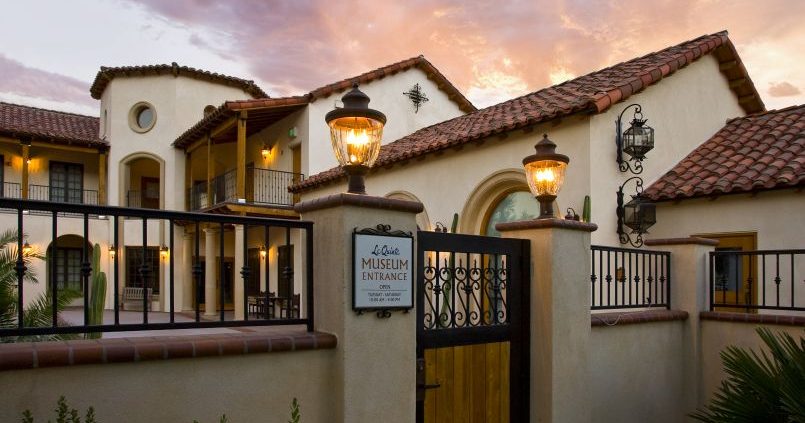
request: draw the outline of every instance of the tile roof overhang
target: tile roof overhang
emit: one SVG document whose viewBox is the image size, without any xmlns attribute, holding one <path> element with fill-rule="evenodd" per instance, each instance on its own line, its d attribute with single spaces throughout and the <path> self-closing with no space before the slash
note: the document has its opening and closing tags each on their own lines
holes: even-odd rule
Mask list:
<svg viewBox="0 0 805 423">
<path fill-rule="evenodd" d="M 801 187 L 805 186 L 805 104 L 783 109 L 760 113 L 729 120 L 725 126 L 647 188 L 643 193 L 654 201 L 673 201 L 701 197 L 713 197 L 722 195 Z"/>
<path fill-rule="evenodd" d="M 117 77 L 168 75 L 179 76 L 184 76 L 239 88 L 255 98 L 264 98 L 269 96 L 263 90 L 252 81 L 185 66 L 181 66 L 174 62 L 170 64 L 165 64 L 134 66 L 108 67 L 102 66 L 96 76 L 90 90 L 92 98 L 100 99 L 109 82 Z"/>
<path fill-rule="evenodd" d="M 58 144 L 88 147 L 107 150 L 110 144 L 105 140 L 99 138 L 99 118 L 14 104 L 0 102 L 0 135 L 11 138 L 42 141 Z"/>
<path fill-rule="evenodd" d="M 459 108 L 466 113 L 472 112 L 477 110 L 445 76 L 422 56 L 418 56 L 385 66 L 366 73 L 318 88 L 302 96 L 278 98 L 267 98 L 251 100 L 227 102 L 216 110 L 216 112 L 206 117 L 178 137 L 173 144 L 175 148 L 185 148 L 203 136 L 233 115 L 235 111 L 248 111 L 249 121 L 247 130 L 250 135 L 270 125 L 306 104 L 350 89 L 354 83 L 365 84 L 415 67 L 420 69 L 453 101 L 458 104 Z M 262 114 L 272 114 L 259 119 L 254 118 Z M 224 134 L 221 138 L 231 138 L 231 134 Z"/>
<path fill-rule="evenodd" d="M 186 131 L 175 140 L 172 145 L 177 148 L 185 149 L 224 123 L 230 118 L 238 115 L 242 112 L 246 112 L 248 119 L 247 128 L 247 137 L 305 107 L 309 103 L 308 96 L 298 96 L 296 97 L 270 98 L 236 101 L 227 101 Z M 231 141 L 235 140 L 237 128 L 234 126 L 220 133 L 213 139 L 213 143 Z"/>
<path fill-rule="evenodd" d="M 725 30 L 714 34 L 707 35 L 561 83 L 547 88 L 424 128 L 382 147 L 373 171 L 412 159 L 472 142 L 477 142 L 494 135 L 503 135 L 511 131 L 531 128 L 537 124 L 577 114 L 594 114 L 603 113 L 613 105 L 622 101 L 669 76 L 706 55 L 713 54 L 718 61 L 720 71 L 729 82 L 730 89 L 735 93 L 742 108 L 748 113 L 765 112 L 765 107 Z M 289 191 L 297 193 L 307 191 L 322 185 L 339 181 L 347 176 L 340 168 L 332 168 L 311 177 L 291 187 Z"/>
</svg>

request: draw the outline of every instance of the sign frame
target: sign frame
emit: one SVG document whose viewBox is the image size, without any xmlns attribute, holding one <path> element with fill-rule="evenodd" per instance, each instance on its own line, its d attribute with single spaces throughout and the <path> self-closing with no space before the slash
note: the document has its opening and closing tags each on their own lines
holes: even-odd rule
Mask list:
<svg viewBox="0 0 805 423">
<path fill-rule="evenodd" d="M 415 269 L 414 238 L 412 232 L 407 232 L 399 230 L 391 230 L 390 225 L 383 224 L 379 224 L 374 228 L 354 229 L 352 240 L 352 309 L 360 315 L 366 312 L 377 312 L 377 316 L 381 318 L 387 318 L 391 316 L 391 311 L 402 311 L 406 313 L 414 308 L 415 292 L 414 267 Z M 405 249 L 409 252 L 410 262 L 408 272 L 408 276 L 410 280 L 410 288 L 409 302 L 403 304 L 392 306 L 383 306 L 383 305 L 367 307 L 358 305 L 358 292 L 357 251 L 356 247 L 358 238 L 362 236 L 384 237 L 386 238 L 407 239 L 410 244 L 410 248 Z"/>
</svg>

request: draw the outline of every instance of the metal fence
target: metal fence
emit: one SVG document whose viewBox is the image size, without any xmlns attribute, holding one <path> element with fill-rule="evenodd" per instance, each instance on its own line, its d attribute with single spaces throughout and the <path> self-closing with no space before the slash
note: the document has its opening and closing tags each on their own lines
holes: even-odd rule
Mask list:
<svg viewBox="0 0 805 423">
<path fill-rule="evenodd" d="M 0 337 L 10 337 L 101 332 L 276 325 L 305 325 L 313 331 L 313 279 L 312 222 L 303 221 L 102 206 L 95 206 L 0 198 L 0 209 L 10 210 L 17 218 L 8 219 L 12 229 L 23 235 L 29 226 L 50 228 L 50 236 L 42 243 L 61 248 L 59 238 L 67 233 L 84 240 L 76 250 L 80 258 L 79 273 L 80 322 L 65 322 L 62 318 L 65 311 L 59 304 L 64 293 L 57 281 L 63 280 L 64 265 L 56 265 L 52 251 L 40 246 L 46 274 L 37 275 L 40 282 L 47 284 L 41 301 L 50 309 L 48 321 L 33 323 L 27 313 L 26 291 L 33 287 L 30 281 L 32 260 L 27 238 L 17 237 L 12 244 L 0 245 L 15 261 L 6 265 L 17 283 L 11 289 L 16 295 L 13 325 L 0 325 Z M 95 275 L 92 264 L 92 245 L 100 239 L 101 254 L 109 253 L 110 276 L 113 304 L 101 323 L 90 323 L 90 281 Z M 275 263 L 278 270 L 274 285 L 289 281 L 284 293 L 270 292 L 272 275 L 266 270 L 264 280 L 257 280 L 264 289 L 254 295 L 246 295 L 254 288 L 252 275 L 260 270 L 260 266 L 252 267 L 249 255 L 250 247 L 271 245 L 272 239 L 277 248 L 295 252 L 282 263 Z M 204 300 L 205 280 L 202 260 L 214 260 L 220 289 L 215 301 L 219 306 L 214 315 L 202 317 L 201 305 Z M 233 284 L 242 284 L 244 319 L 235 319 L 234 314 L 223 306 L 226 302 L 223 282 L 228 276 L 232 282 L 232 292 L 236 292 Z M 142 311 L 132 312 L 121 310 L 125 299 L 121 278 L 133 268 L 133 280 L 126 280 L 126 284 L 142 288 L 137 300 Z M 145 259 L 157 240 L 149 239 L 149 231 L 164 225 L 164 244 L 160 249 L 159 268 L 155 268 Z M 226 252 L 237 250 L 230 233 L 243 226 L 243 267 L 234 270 Z M 195 292 L 192 310 L 179 311 L 173 294 L 192 287 Z M 64 215 L 79 216 L 83 221 L 83 230 L 76 233 L 60 230 L 60 220 Z M 157 292 L 161 284 L 163 291 L 161 302 L 167 310 L 163 312 L 148 311 L 151 307 L 148 294 Z M 202 239 L 206 235 L 206 240 L 215 239 L 215 257 L 202 256 Z M 123 251 L 133 251 L 142 261 L 132 263 L 121 259 Z M 301 292 L 294 292 L 294 272 L 301 271 Z M 90 220 L 92 216 L 110 220 L 108 227 L 94 222 L 90 233 Z M 141 235 L 132 243 L 129 224 L 141 229 Z M 178 272 L 193 285 L 176 286 L 176 276 Z M 183 259 L 178 259 L 174 253 L 181 244 Z M 128 239 L 123 240 L 124 226 L 128 227 Z M 40 300 L 29 294 L 28 302 Z M 301 263 L 301 268 L 294 269 L 293 263 Z M 297 246 L 292 248 L 292 233 Z M 232 273 L 225 274 L 227 267 Z"/>
<path fill-rule="evenodd" d="M 670 308 L 670 297 L 671 281 L 670 270 L 671 252 L 620 248 L 592 245 L 591 250 L 591 310 L 661 307 Z"/>
<path fill-rule="evenodd" d="M 710 288 L 710 310 L 722 309 L 720 310 L 754 312 L 758 310 L 772 310 L 805 311 L 805 250 L 801 249 L 782 250 L 732 251 L 724 250 L 711 252 L 709 258 Z"/>
<path fill-rule="evenodd" d="M 266 205 L 286 207 L 292 206 L 298 201 L 298 197 L 288 191 L 288 187 L 293 184 L 304 180 L 304 174 L 258 168 L 246 168 L 245 202 L 251 204 Z M 189 197 L 188 206 L 190 210 L 197 210 L 228 202 L 233 203 L 238 201 L 236 189 L 237 174 L 234 168 L 212 179 L 212 199 L 207 200 L 207 182 L 197 183 L 188 193 Z"/>
<path fill-rule="evenodd" d="M 56 202 L 63 203 L 82 204 L 97 205 L 99 197 L 97 190 L 74 189 L 69 188 L 30 184 L 29 187 L 28 199 L 32 200 Z"/>
<path fill-rule="evenodd" d="M 21 198 L 21 186 L 19 183 L 5 182 L 4 181 L 2 191 L 2 197 L 9 198 Z"/>
</svg>

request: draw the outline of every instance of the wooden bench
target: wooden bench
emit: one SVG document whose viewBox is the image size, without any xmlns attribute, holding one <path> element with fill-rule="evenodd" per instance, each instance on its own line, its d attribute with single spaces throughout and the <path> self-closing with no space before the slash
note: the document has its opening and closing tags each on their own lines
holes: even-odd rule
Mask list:
<svg viewBox="0 0 805 423">
<path fill-rule="evenodd" d="M 124 310 L 142 311 L 144 289 L 139 287 L 124 287 L 124 289 L 122 301 Z M 147 301 L 148 311 L 151 311 L 152 289 L 148 287 L 147 292 Z"/>
</svg>

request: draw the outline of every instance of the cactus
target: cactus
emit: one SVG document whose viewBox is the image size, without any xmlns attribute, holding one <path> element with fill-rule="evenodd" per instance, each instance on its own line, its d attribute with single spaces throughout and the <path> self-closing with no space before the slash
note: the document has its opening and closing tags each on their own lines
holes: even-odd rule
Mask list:
<svg viewBox="0 0 805 423">
<path fill-rule="evenodd" d="M 105 307 L 105 302 L 107 283 L 106 274 L 100 270 L 100 253 L 101 249 L 99 244 L 95 244 L 93 248 L 91 265 L 92 271 L 92 277 L 90 290 L 89 313 L 89 325 L 99 325 L 103 324 L 103 315 Z M 87 333 L 86 338 L 93 339 L 101 338 L 101 333 L 95 332 L 93 333 Z"/>
<path fill-rule="evenodd" d="M 583 222 L 590 222 L 591 218 L 591 200 L 589 195 L 586 195 L 584 198 L 583 208 L 582 219 Z"/>
</svg>

